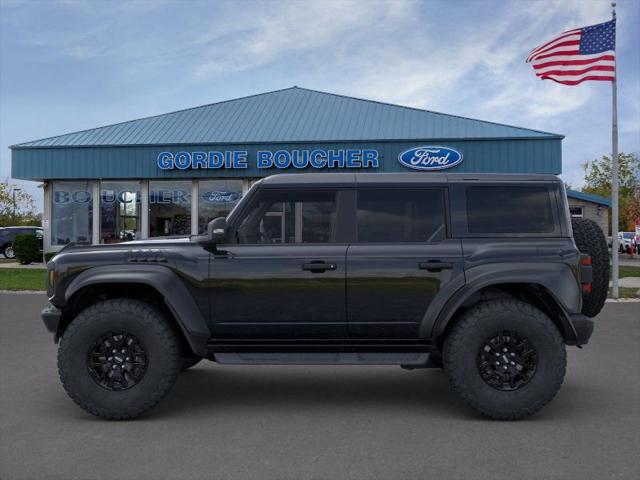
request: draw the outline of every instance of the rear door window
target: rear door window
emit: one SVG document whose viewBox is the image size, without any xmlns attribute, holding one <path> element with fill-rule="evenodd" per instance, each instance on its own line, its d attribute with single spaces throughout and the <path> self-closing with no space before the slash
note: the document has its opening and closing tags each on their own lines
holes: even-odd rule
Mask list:
<svg viewBox="0 0 640 480">
<path fill-rule="evenodd" d="M 555 223 L 551 203 L 550 191 L 545 187 L 541 186 L 475 186 L 466 188 L 466 203 L 468 228 L 470 233 L 485 234 L 513 234 L 536 233 L 551 233 L 555 231 Z"/>
<path fill-rule="evenodd" d="M 424 188 L 420 189 L 404 188 L 363 188 L 357 190 L 357 238 L 359 243 L 416 243 L 440 240 L 446 235 L 446 218 L 445 211 L 444 190 L 439 188 Z"/>
</svg>

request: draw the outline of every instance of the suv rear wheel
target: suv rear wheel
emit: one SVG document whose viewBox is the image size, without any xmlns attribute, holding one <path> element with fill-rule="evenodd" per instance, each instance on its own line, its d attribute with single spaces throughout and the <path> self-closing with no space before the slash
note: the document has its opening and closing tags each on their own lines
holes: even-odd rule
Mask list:
<svg viewBox="0 0 640 480">
<path fill-rule="evenodd" d="M 445 339 L 443 347 L 444 368 L 453 387 L 467 404 L 485 416 L 499 420 L 511 420 L 522 419 L 535 413 L 553 398 L 562 384 L 566 368 L 566 355 L 564 341 L 556 325 L 543 313 L 527 303 L 507 299 L 481 303 L 466 311 L 453 327 Z"/>
<path fill-rule="evenodd" d="M 61 339 L 58 355 L 58 369 L 63 386 L 71 398 L 81 407 L 90 413 L 108 419 L 129 419 L 139 416 L 157 404 L 171 389 L 182 367 L 182 359 L 179 340 L 164 315 L 149 304 L 134 299 L 112 299 L 95 304 L 82 311 L 71 323 Z"/>
</svg>

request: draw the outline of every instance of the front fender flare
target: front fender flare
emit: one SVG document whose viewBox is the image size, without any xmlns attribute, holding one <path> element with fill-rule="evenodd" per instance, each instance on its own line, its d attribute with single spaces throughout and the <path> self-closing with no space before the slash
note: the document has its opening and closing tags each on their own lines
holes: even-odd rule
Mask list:
<svg viewBox="0 0 640 480">
<path fill-rule="evenodd" d="M 569 265 L 562 263 L 549 264 L 535 263 L 492 263 L 471 268 L 465 271 L 466 283 L 451 296 L 443 305 L 433 301 L 423 318 L 420 328 L 420 337 L 434 339 L 441 336 L 457 310 L 474 294 L 480 290 L 494 285 L 507 284 L 536 284 L 545 288 L 554 299 L 562 311 L 563 330 L 576 334 L 575 330 L 567 314 L 580 312 L 581 305 L 581 290 Z"/>
<path fill-rule="evenodd" d="M 84 271 L 74 278 L 67 287 L 65 293 L 66 302 L 76 293 L 87 286 L 101 284 L 111 284 L 136 283 L 151 286 L 163 296 L 165 303 L 172 313 L 191 348 L 196 355 L 205 356 L 207 352 L 206 346 L 210 336 L 210 331 L 195 301 L 178 275 L 167 267 L 158 265 L 126 265 L 94 267 Z"/>
</svg>

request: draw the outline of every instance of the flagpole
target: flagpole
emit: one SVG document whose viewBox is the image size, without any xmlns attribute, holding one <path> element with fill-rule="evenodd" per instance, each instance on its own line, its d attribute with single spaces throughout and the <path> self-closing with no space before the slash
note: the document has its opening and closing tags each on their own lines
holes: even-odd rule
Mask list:
<svg viewBox="0 0 640 480">
<path fill-rule="evenodd" d="M 619 213 L 618 202 L 618 133 L 617 110 L 617 54 L 616 59 L 615 75 L 612 84 L 612 162 L 611 166 L 612 172 L 612 187 L 611 189 L 612 203 L 612 292 L 613 298 L 619 298 L 619 287 L 618 283 L 619 273 L 619 255 L 618 222 Z M 612 2 L 612 18 L 616 20 L 616 2 Z"/>
</svg>

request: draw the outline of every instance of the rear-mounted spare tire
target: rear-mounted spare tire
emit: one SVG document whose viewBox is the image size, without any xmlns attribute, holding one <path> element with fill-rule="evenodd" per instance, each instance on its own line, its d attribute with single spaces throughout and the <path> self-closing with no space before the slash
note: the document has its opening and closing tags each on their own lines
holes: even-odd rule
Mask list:
<svg viewBox="0 0 640 480">
<path fill-rule="evenodd" d="M 592 288 L 590 293 L 583 292 L 583 296 L 582 313 L 587 316 L 594 317 L 602 310 L 607 296 L 609 285 L 609 257 L 606 239 L 602 230 L 594 221 L 587 219 L 572 219 L 572 224 L 574 240 L 581 253 L 587 254 L 591 257 L 593 277 L 592 284 Z"/>
</svg>

